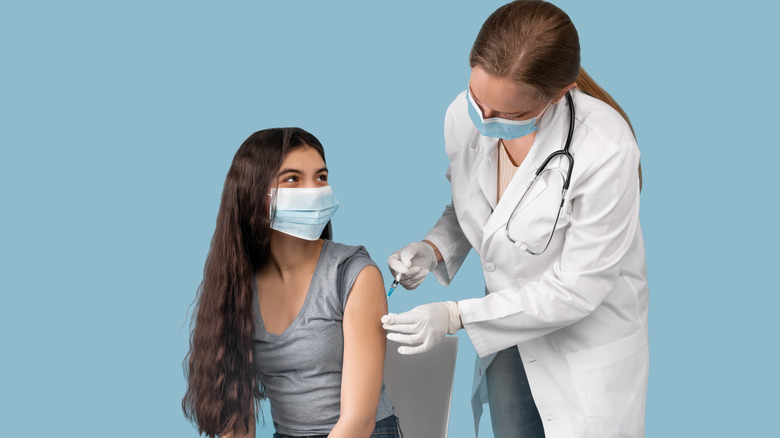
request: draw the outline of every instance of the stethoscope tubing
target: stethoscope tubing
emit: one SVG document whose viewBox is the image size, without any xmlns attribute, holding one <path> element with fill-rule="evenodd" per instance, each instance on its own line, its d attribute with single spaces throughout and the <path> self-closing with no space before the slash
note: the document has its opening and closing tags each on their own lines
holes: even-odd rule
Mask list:
<svg viewBox="0 0 780 438">
<path fill-rule="evenodd" d="M 554 234 L 560 215 L 570 183 L 574 162 L 573 158 L 569 150 L 573 135 L 575 120 L 575 111 L 573 101 L 570 92 L 567 91 L 565 96 L 568 104 L 570 117 L 568 134 L 563 149 L 553 152 L 547 157 L 536 171 L 532 180 L 528 185 L 518 204 L 510 215 L 505 228 L 505 234 L 509 241 L 532 255 L 540 255 L 546 250 L 550 243 Z M 552 159 L 561 155 L 566 158 L 569 164 L 567 173 L 564 179 L 561 201 L 552 231 L 543 249 L 538 252 L 531 251 L 526 245 L 513 239 L 509 232 L 509 223 L 515 215 L 520 204 L 530 188 Z"/>
<path fill-rule="evenodd" d="M 570 146 L 573 135 L 575 119 L 575 113 L 573 100 L 568 90 L 565 96 L 569 107 L 570 118 L 569 123 L 569 128 L 566 141 L 563 149 L 554 152 L 547 157 L 536 171 L 535 178 L 544 170 L 549 162 L 554 158 L 560 155 L 565 156 L 569 162 L 567 174 L 564 184 L 563 189 L 568 190 L 573 168 L 573 158 L 569 151 Z"/>
</svg>

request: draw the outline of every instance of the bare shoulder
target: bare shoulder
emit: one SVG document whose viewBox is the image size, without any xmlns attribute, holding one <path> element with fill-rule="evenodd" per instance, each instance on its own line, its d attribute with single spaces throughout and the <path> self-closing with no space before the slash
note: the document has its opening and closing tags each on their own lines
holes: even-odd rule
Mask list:
<svg viewBox="0 0 780 438">
<path fill-rule="evenodd" d="M 363 268 L 359 273 L 353 286 L 353 291 L 357 286 L 362 288 L 367 287 L 378 286 L 380 290 L 383 289 L 383 279 L 382 275 L 380 271 L 377 267 L 372 265 L 368 265 Z"/>
<path fill-rule="evenodd" d="M 363 268 L 357 276 L 348 297 L 345 310 L 349 313 L 349 310 L 359 308 L 360 313 L 375 313 L 386 312 L 386 305 L 380 306 L 380 304 L 386 304 L 383 278 L 381 272 L 376 266 L 368 265 Z"/>
</svg>

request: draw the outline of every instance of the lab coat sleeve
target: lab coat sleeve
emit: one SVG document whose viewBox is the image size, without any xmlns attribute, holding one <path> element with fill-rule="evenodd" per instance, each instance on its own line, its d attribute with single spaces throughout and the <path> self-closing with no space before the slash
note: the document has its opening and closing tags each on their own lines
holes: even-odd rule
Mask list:
<svg viewBox="0 0 780 438">
<path fill-rule="evenodd" d="M 526 283 L 520 287 L 493 291 L 484 297 L 459 301 L 462 321 L 480 357 L 541 336 L 572 324 L 587 316 L 597 308 L 613 288 L 618 279 L 624 257 L 632 246 L 639 223 L 639 187 L 637 173 L 639 153 L 632 139 L 609 149 L 607 154 L 597 156 L 588 163 L 576 163 L 585 167 L 576 186 L 571 189 L 572 213 L 559 260 L 536 280 Z"/>
<path fill-rule="evenodd" d="M 433 273 L 442 286 L 448 286 L 459 269 L 471 249 L 471 245 L 461 228 L 452 203 L 445 207 L 444 212 L 435 225 L 427 234 L 424 239 L 434 244 L 442 255 L 443 260 L 434 268 Z M 463 126 L 458 124 L 456 114 L 455 116 L 457 99 L 448 107 L 445 117 L 444 124 L 445 150 L 451 163 L 456 159 L 462 145 L 463 138 L 467 136 L 463 135 Z M 452 165 L 450 164 L 446 173 L 447 180 L 451 183 L 451 171 Z"/>
<path fill-rule="evenodd" d="M 452 204 L 448 204 L 436 224 L 428 233 L 425 238 L 436 246 L 442 255 L 443 260 L 434 268 L 433 272 L 438 281 L 444 286 L 448 286 L 456 273 L 464 261 L 471 247 L 459 224 Z"/>
</svg>

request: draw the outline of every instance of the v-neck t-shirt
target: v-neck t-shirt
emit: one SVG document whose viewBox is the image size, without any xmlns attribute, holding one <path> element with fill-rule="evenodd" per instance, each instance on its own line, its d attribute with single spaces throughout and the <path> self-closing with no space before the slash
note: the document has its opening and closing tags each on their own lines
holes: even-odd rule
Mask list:
<svg viewBox="0 0 780 438">
<path fill-rule="evenodd" d="M 340 417 L 341 382 L 343 359 L 343 315 L 349 293 L 360 271 L 367 266 L 376 266 L 363 246 L 348 246 L 325 239 L 302 307 L 290 325 L 279 335 L 265 331 L 258 301 L 257 282 L 253 282 L 254 297 L 253 310 L 255 319 L 254 340 L 254 364 L 270 402 L 272 416 L 277 432 L 289 435 L 303 435 L 328 434 Z M 383 383 L 376 419 L 381 420 L 393 414 L 394 410 Z"/>
</svg>

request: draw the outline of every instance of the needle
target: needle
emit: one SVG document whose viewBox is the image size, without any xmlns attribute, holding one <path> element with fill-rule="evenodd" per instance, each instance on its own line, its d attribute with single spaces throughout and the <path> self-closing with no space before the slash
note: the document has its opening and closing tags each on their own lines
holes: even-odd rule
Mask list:
<svg viewBox="0 0 780 438">
<path fill-rule="evenodd" d="M 398 274 L 392 283 L 387 295 L 388 297 L 391 296 L 394 291 L 398 285 L 400 280 L 401 274 Z"/>
</svg>

